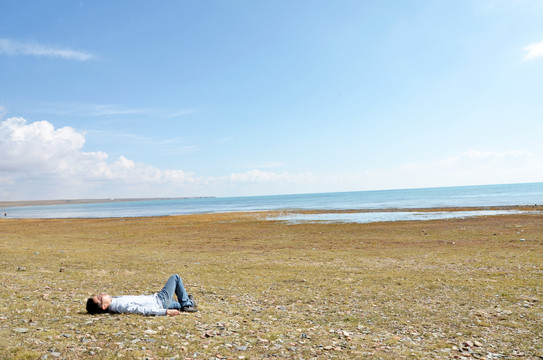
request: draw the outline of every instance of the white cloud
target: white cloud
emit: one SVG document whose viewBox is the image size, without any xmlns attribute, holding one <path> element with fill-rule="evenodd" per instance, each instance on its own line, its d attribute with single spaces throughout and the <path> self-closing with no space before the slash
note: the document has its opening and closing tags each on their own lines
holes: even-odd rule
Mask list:
<svg viewBox="0 0 543 360">
<path fill-rule="evenodd" d="M 57 128 L 47 121 L 28 123 L 24 118 L 10 118 L 0 123 L 0 198 L 8 200 L 79 198 L 165 197 L 184 196 L 231 196 L 369 190 L 405 188 L 528 182 L 539 181 L 543 178 L 543 160 L 526 151 L 513 150 L 500 152 L 470 150 L 457 155 L 428 162 L 421 161 L 408 163 L 392 168 L 371 169 L 363 171 L 339 174 L 325 173 L 317 175 L 307 172 L 296 173 L 265 171 L 256 167 L 252 170 L 220 176 L 197 176 L 193 173 L 177 169 L 162 170 L 121 156 L 113 160 L 104 151 L 84 152 L 85 134 L 69 127 Z"/>
<path fill-rule="evenodd" d="M 77 104 L 69 103 L 65 104 L 53 103 L 54 104 L 49 103 L 45 104 L 41 104 L 29 110 L 30 112 L 35 113 L 43 114 L 43 113 L 55 115 L 72 116 L 109 116 L 128 115 L 143 114 L 149 111 L 148 109 L 138 108 L 123 108 L 110 104 Z"/>
<path fill-rule="evenodd" d="M 92 54 L 78 51 L 47 46 L 33 42 L 21 42 L 9 39 L 0 39 L 0 54 L 13 55 L 24 55 L 44 57 L 56 57 L 70 60 L 85 61 L 95 58 Z"/>
<path fill-rule="evenodd" d="M 539 57 L 543 57 L 543 42 L 537 42 L 539 43 L 535 43 L 531 44 L 524 48 L 524 49 L 527 53 L 524 57 L 525 60 L 532 60 Z"/>
<path fill-rule="evenodd" d="M 74 129 L 67 127 L 55 130 L 49 122 L 41 121 L 27 125 L 25 120 L 21 118 L 10 118 L 0 124 L 0 152 L 2 155 L 0 158 L 0 171 L 50 171 L 61 163 L 74 156 L 84 144 L 85 140 L 83 135 L 76 132 Z"/>
<path fill-rule="evenodd" d="M 424 171 L 428 170 L 441 171 L 458 171 L 462 173 L 478 174 L 492 170 L 493 172 L 498 171 L 507 172 L 530 169 L 535 165 L 532 155 L 528 152 L 516 150 L 511 150 L 502 152 L 484 151 L 469 150 L 458 155 L 441 159 L 437 161 L 428 163 L 411 163 L 403 165 L 403 169 L 409 171 Z"/>
<path fill-rule="evenodd" d="M 167 119 L 181 117 L 196 112 L 194 109 L 180 110 L 159 109 L 145 108 L 127 108 L 112 104 L 94 104 L 72 103 L 46 103 L 44 104 L 39 104 L 36 106 L 26 110 L 32 113 L 57 115 L 66 116 L 76 116 L 93 117 L 112 116 L 135 115 L 147 116 Z"/>
<path fill-rule="evenodd" d="M 420 187 L 474 185 L 529 182 L 539 181 L 543 176 L 543 161 L 534 157 L 530 152 L 514 150 L 499 152 L 469 150 L 457 155 L 430 162 L 419 162 L 407 163 L 397 168 L 367 173 L 367 180 L 381 184 L 381 188 L 397 188 Z"/>
<path fill-rule="evenodd" d="M 456 155 L 431 161 L 420 161 L 407 163 L 394 167 L 384 167 L 376 169 L 370 169 L 347 173 L 325 174 L 314 175 L 301 192 L 328 192 L 396 189 L 497 184 L 536 182 L 543 180 L 543 160 L 526 151 L 513 150 L 500 152 L 469 150 Z"/>
<path fill-rule="evenodd" d="M 69 127 L 55 129 L 51 123 L 44 121 L 29 123 L 23 118 L 10 118 L 0 123 L 0 195 L 4 199 L 18 200 L 68 198 L 153 197 L 255 194 L 270 192 L 270 188 L 275 193 L 288 192 L 288 186 L 296 185 L 301 187 L 312 180 L 312 174 L 300 174 L 278 173 L 255 170 L 218 177 L 195 177 L 194 173 L 176 169 L 162 170 L 121 156 L 117 159 L 111 159 L 106 152 L 84 152 L 85 134 Z"/>
<path fill-rule="evenodd" d="M 82 197 L 102 195 L 109 197 L 132 196 L 155 196 L 129 192 L 136 191 L 139 185 L 159 185 L 167 184 L 173 187 L 178 187 L 194 182 L 192 173 L 179 170 L 161 170 L 148 165 L 135 162 L 122 156 L 112 161 L 105 152 L 82 152 L 85 139 L 84 135 L 69 127 L 55 129 L 53 125 L 45 120 L 28 124 L 24 118 L 10 118 L 0 123 L 0 172 L 4 185 L 3 196 L 15 199 L 37 198 Z"/>
</svg>

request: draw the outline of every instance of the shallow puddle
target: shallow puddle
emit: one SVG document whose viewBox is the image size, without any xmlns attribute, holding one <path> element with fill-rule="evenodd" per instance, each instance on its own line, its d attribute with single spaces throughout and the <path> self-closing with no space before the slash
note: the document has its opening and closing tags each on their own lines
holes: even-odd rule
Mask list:
<svg viewBox="0 0 543 360">
<path fill-rule="evenodd" d="M 290 213 L 267 218 L 269 220 L 280 221 L 284 221 L 290 224 L 295 224 L 307 222 L 355 223 L 387 222 L 396 221 L 416 221 L 445 219 L 475 217 L 480 216 L 504 215 L 534 213 L 539 213 L 541 212 L 510 210 L 479 210 L 477 211 L 450 211 L 428 212 L 411 212 L 407 211 L 387 212 L 365 212 L 343 213 L 314 213 L 310 214 L 302 213 Z"/>
</svg>

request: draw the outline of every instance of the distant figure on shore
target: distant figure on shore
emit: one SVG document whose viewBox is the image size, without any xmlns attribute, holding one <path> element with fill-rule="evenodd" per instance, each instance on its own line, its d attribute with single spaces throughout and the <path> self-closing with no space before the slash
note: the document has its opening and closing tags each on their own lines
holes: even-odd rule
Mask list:
<svg viewBox="0 0 543 360">
<path fill-rule="evenodd" d="M 130 313 L 144 315 L 162 315 L 175 316 L 182 312 L 194 312 L 198 311 L 196 302 L 192 295 L 188 295 L 185 289 L 182 281 L 179 275 L 175 274 L 170 277 L 161 291 L 151 295 L 129 296 L 122 296 L 112 297 L 105 293 L 94 295 L 87 300 L 86 309 L 89 314 L 105 313 L 109 312 L 114 313 Z M 174 293 L 177 297 L 178 301 L 173 300 Z"/>
</svg>

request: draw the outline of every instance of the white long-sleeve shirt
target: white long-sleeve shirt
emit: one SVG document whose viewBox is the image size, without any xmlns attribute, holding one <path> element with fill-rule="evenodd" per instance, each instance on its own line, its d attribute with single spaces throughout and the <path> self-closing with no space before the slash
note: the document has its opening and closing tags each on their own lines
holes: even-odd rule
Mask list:
<svg viewBox="0 0 543 360">
<path fill-rule="evenodd" d="M 166 315 L 166 311 L 156 293 L 152 295 L 128 296 L 123 296 L 113 297 L 110 305 L 107 309 L 111 312 L 120 313 L 131 313 L 145 315 Z"/>
</svg>

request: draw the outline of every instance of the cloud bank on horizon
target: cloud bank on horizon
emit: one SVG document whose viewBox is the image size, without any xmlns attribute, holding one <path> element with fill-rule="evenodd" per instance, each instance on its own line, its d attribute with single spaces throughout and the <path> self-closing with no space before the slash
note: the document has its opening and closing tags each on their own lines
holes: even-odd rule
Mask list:
<svg viewBox="0 0 543 360">
<path fill-rule="evenodd" d="M 238 186 L 247 187 L 263 194 L 283 194 L 282 190 L 275 192 L 269 189 L 282 189 L 286 183 L 299 188 L 299 192 L 316 191 L 320 189 L 335 190 L 329 184 L 340 185 L 342 189 L 356 190 L 360 183 L 370 184 L 369 189 L 399 188 L 406 185 L 421 186 L 416 180 L 422 175 L 426 178 L 428 187 L 437 183 L 447 185 L 463 184 L 467 178 L 484 179 L 483 183 L 490 184 L 499 179 L 506 182 L 528 182 L 543 171 L 543 162 L 525 151 L 487 152 L 471 150 L 455 156 L 428 163 L 407 163 L 395 168 L 384 168 L 359 174 L 329 175 L 277 173 L 255 169 L 241 173 L 233 173 L 218 177 L 202 176 L 179 169 L 162 170 L 146 164 L 136 162 L 123 156 L 113 159 L 105 152 L 84 152 L 85 134 L 68 127 L 55 129 L 51 123 L 44 121 L 29 123 L 23 118 L 10 118 L 0 123 L 0 175 L 0 196 L 4 199 L 20 200 L 29 199 L 84 198 L 114 198 L 147 196 L 152 197 L 169 197 L 179 194 L 186 196 L 218 195 L 226 196 Z M 242 192 L 236 195 L 249 195 Z"/>
<path fill-rule="evenodd" d="M 2 174 L 0 196 L 5 199 L 35 199 L 76 198 L 83 193 L 89 198 L 150 197 L 170 197 L 179 194 L 198 196 L 210 190 L 214 195 L 217 188 L 231 187 L 236 184 L 258 184 L 262 185 L 294 182 L 302 185 L 311 180 L 311 174 L 283 174 L 261 171 L 256 169 L 243 173 L 234 173 L 219 177 L 197 177 L 192 173 L 177 169 L 161 170 L 149 165 L 138 163 L 123 156 L 113 160 L 104 152 L 88 152 L 82 151 L 85 141 L 85 135 L 70 127 L 55 129 L 53 125 L 45 120 L 28 124 L 24 118 L 9 118 L 0 124 L 0 153 L 4 156 L 0 157 L 0 174 Z M 164 191 L 159 189 L 165 185 Z M 17 189 L 8 191 L 4 189 Z"/>
</svg>

